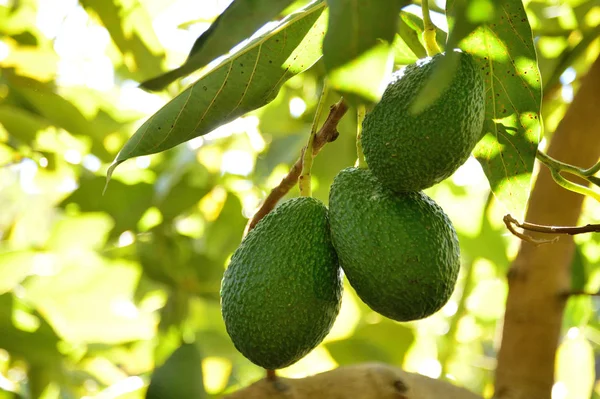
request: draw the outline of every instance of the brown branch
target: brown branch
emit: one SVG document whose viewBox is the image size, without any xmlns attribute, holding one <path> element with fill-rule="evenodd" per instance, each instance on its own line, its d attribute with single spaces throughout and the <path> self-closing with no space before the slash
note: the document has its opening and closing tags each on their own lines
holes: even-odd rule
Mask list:
<svg viewBox="0 0 600 399">
<path fill-rule="evenodd" d="M 574 226 L 570 227 L 558 226 L 549 226 L 525 222 L 521 223 L 509 214 L 504 217 L 505 224 L 511 223 L 523 229 L 540 233 L 551 234 L 559 234 L 574 235 L 595 232 L 600 232 L 600 224 L 588 224 L 584 226 Z"/>
<path fill-rule="evenodd" d="M 260 208 L 255 214 L 249 223 L 246 231 L 252 230 L 261 219 L 274 209 L 280 199 L 288 193 L 294 186 L 297 182 L 302 170 L 302 155 L 305 149 L 303 149 L 300 157 L 292 167 L 289 172 L 282 180 L 279 185 L 271 191 Z M 316 136 L 313 145 L 313 155 L 316 155 L 326 143 L 336 140 L 339 134 L 337 130 L 337 126 L 340 120 L 348 110 L 348 104 L 341 98 L 337 103 L 331 106 L 329 115 Z"/>
<path fill-rule="evenodd" d="M 550 240 L 546 240 L 536 239 L 523 233 L 519 232 L 514 228 L 513 223 L 519 227 L 521 227 L 519 223 L 512 216 L 508 214 L 503 219 L 504 222 L 508 230 L 514 235 L 522 240 L 530 243 L 536 246 L 554 242 L 558 239 L 557 238 Z"/>
</svg>

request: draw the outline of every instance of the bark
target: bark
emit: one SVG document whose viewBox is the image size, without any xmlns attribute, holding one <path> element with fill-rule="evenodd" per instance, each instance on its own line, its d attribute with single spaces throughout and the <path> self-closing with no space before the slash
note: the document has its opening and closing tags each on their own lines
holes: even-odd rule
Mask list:
<svg viewBox="0 0 600 399">
<path fill-rule="evenodd" d="M 563 294 L 570 289 L 571 264 L 575 246 L 572 236 L 561 236 L 556 243 L 538 246 L 523 242 L 508 274 L 509 292 L 503 329 L 503 335 L 496 373 L 496 398 L 501 399 L 550 399 L 554 378 L 555 356 L 560 334 L 566 298 Z M 558 160 L 582 167 L 590 167 L 600 158 L 600 113 L 597 107 L 600 102 L 600 57 L 593 65 L 552 138 L 548 154 Z M 561 188 L 552 179 L 547 169 L 542 166 L 531 195 L 526 216 L 528 222 L 546 225 L 557 225 L 570 226 L 578 223 L 584 197 Z M 539 233 L 529 233 L 535 238 L 549 238 Z"/>
<path fill-rule="evenodd" d="M 224 399 L 393 399 L 483 399 L 479 396 L 446 382 L 407 372 L 395 367 L 378 363 L 367 363 L 363 364 L 343 367 L 310 377 L 301 379 L 278 378 L 275 382 L 264 379 L 230 395 L 224 397 Z"/>
</svg>

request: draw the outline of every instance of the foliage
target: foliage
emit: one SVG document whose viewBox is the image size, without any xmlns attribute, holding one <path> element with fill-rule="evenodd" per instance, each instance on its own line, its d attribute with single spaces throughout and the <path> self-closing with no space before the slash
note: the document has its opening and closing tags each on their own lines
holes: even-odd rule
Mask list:
<svg viewBox="0 0 600 399">
<path fill-rule="evenodd" d="M 219 288 L 225 265 L 240 241 L 247 220 L 298 157 L 308 135 L 323 78 L 328 74 L 336 89 L 351 94 L 353 103 L 372 102 L 390 70 L 383 61 L 391 59 L 396 69 L 425 56 L 420 8 L 397 1 L 398 19 L 375 25 L 381 6 L 358 24 L 342 24 L 344 1 L 253 1 L 274 6 L 231 29 L 209 28 L 229 1 L 188 2 L 184 0 L 80 1 L 0 1 L 0 317 L 0 398 L 160 397 L 164 384 L 188 385 L 179 398 L 210 396 L 248 384 L 264 373 L 236 351 L 226 333 L 220 312 Z M 495 92 L 488 103 L 488 134 L 475 154 L 485 165 L 470 160 L 445 182 L 426 191 L 447 211 L 457 230 L 463 254 L 458 288 L 446 308 L 424 321 L 400 324 L 383 318 L 366 308 L 347 284 L 340 315 L 326 341 L 298 363 L 282 371 L 284 376 L 301 376 L 359 361 L 380 360 L 433 376 L 441 376 L 479 393 L 490 394 L 494 359 L 507 288 L 504 277 L 518 241 L 505 234 L 502 218 L 506 207 L 517 212 L 525 206 L 539 132 L 550 138 L 586 71 L 599 52 L 598 28 L 600 4 L 594 0 L 557 2 L 546 0 L 514 1 L 448 1 L 451 26 L 460 26 L 449 40 L 479 57 Z M 592 298 L 570 299 L 564 321 L 564 339 L 559 353 L 560 385 L 588 393 L 595 378 L 591 359 L 598 352 L 600 321 Z M 338 126 L 340 138 L 324 147 L 313 166 L 313 196 L 327 202 L 329 187 L 337 171 L 356 162 L 354 107 Z M 600 288 L 598 236 L 579 236 L 574 270 L 577 287 L 596 292 Z M 187 62 L 191 75 L 155 94 L 136 87 Z M 443 3 L 430 1 L 439 45 L 444 46 L 447 29 Z M 588 202 L 584 216 L 586 222 L 598 222 L 598 205 Z M 339 47 L 346 35 L 360 38 L 357 48 Z M 360 82 L 356 79 L 367 66 L 382 72 Z M 117 167 L 104 195 L 105 176 L 115 158 Z M 273 19 L 249 40 L 229 50 L 267 21 Z M 321 59 L 321 38 L 325 35 L 324 50 L 341 48 Z M 569 372 L 568 364 L 582 364 L 579 373 Z M 331 93 L 325 102 L 335 104 L 340 95 Z M 490 194 L 486 173 L 497 196 Z"/>
</svg>

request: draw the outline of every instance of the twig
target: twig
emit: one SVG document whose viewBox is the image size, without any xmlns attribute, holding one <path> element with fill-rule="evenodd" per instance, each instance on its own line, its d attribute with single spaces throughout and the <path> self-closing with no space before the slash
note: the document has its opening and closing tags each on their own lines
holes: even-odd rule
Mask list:
<svg viewBox="0 0 600 399">
<path fill-rule="evenodd" d="M 252 230 L 261 219 L 274 209 L 279 200 L 288 193 L 291 188 L 296 184 L 301 173 L 303 156 L 301 155 L 294 165 L 291 168 L 289 172 L 282 180 L 279 185 L 272 190 L 265 200 L 263 204 L 253 217 L 248 226 L 247 231 Z M 341 99 L 330 108 L 330 112 L 326 120 L 314 139 L 313 146 L 313 155 L 316 155 L 326 143 L 336 140 L 339 134 L 337 130 L 337 126 L 340 120 L 348 110 L 348 104 L 342 99 Z"/>
<path fill-rule="evenodd" d="M 508 230 L 514 235 L 522 240 L 530 243 L 536 246 L 554 242 L 558 239 L 549 240 L 544 240 L 536 239 L 523 233 L 519 232 L 514 228 L 513 223 L 520 228 L 520 223 L 509 214 L 504 216 L 503 220 Z"/>
<path fill-rule="evenodd" d="M 523 229 L 540 233 L 553 234 L 574 235 L 595 232 L 600 232 L 600 224 L 588 224 L 584 226 L 575 226 L 571 227 L 557 226 L 550 226 L 535 224 L 527 222 L 520 223 L 508 213 L 504 218 L 505 223 L 511 223 Z"/>
<path fill-rule="evenodd" d="M 522 239 L 535 245 L 539 245 L 554 242 L 558 240 L 558 237 L 551 240 L 539 240 L 519 232 L 513 227 L 515 226 L 530 231 L 546 234 L 567 235 L 575 235 L 589 233 L 600 232 L 600 224 L 588 224 L 584 226 L 575 226 L 571 227 L 559 226 L 550 226 L 542 225 L 526 222 L 518 222 L 511 214 L 506 214 L 503 219 L 508 230 L 514 235 Z"/>
</svg>

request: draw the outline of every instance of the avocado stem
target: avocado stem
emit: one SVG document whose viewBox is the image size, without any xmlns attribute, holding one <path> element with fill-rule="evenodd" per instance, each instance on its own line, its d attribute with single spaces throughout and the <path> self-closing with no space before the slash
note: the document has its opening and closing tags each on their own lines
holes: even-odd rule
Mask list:
<svg viewBox="0 0 600 399">
<path fill-rule="evenodd" d="M 273 381 L 277 379 L 276 370 L 271 370 L 267 369 L 266 372 L 266 379 L 270 381 Z"/>
<path fill-rule="evenodd" d="M 424 26 L 424 30 L 422 35 L 425 46 L 428 56 L 432 56 L 441 52 L 441 50 L 437 43 L 436 38 L 436 27 L 433 23 L 430 18 L 430 14 L 429 9 L 428 0 L 422 0 L 421 4 Z"/>
<path fill-rule="evenodd" d="M 362 126 L 366 113 L 366 107 L 363 105 L 359 105 L 357 109 L 357 135 L 356 139 L 357 157 L 357 162 L 356 166 L 360 168 L 367 169 L 367 164 L 365 160 L 364 153 L 362 147 L 361 139 L 362 131 Z"/>
<path fill-rule="evenodd" d="M 313 161 L 313 150 L 315 138 L 317 131 L 317 126 L 320 119 L 328 92 L 328 85 L 326 79 L 323 83 L 323 87 L 317 106 L 308 142 L 303 152 L 302 159 L 303 157 L 302 172 L 299 178 L 299 187 L 301 196 L 309 197 L 312 195 L 311 180 L 311 172 Z"/>
</svg>

